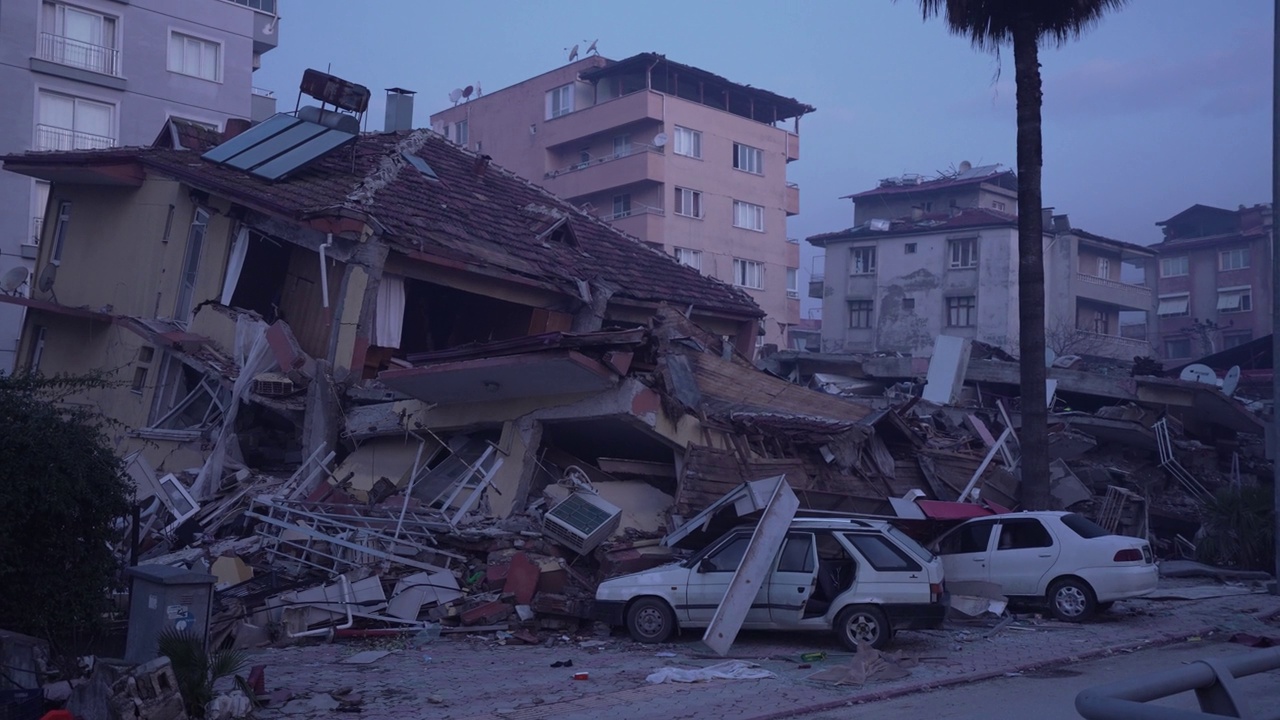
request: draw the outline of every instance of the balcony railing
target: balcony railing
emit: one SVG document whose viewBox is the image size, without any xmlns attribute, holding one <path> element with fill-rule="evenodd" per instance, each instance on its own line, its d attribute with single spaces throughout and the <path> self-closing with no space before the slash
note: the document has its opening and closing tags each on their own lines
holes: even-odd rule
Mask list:
<svg viewBox="0 0 1280 720">
<path fill-rule="evenodd" d="M 37 216 L 32 217 L 32 233 L 30 238 L 28 244 L 35 246 L 39 245 L 42 235 L 43 217 Z"/>
<path fill-rule="evenodd" d="M 266 14 L 275 15 L 276 9 L 276 0 L 226 0 L 229 2 L 241 5 Z"/>
<path fill-rule="evenodd" d="M 580 162 L 555 170 L 549 171 L 544 175 L 548 178 L 553 178 L 563 174 L 579 171 L 593 166 L 610 162 L 635 155 L 642 152 L 648 152 L 658 154 L 664 154 L 664 148 L 643 143 L 633 143 L 628 149 L 598 158 L 594 158 Z"/>
<path fill-rule="evenodd" d="M 272 90 L 261 88 L 254 86 L 251 90 L 252 95 L 269 98 L 274 98 L 275 96 Z"/>
<path fill-rule="evenodd" d="M 1068 352 L 1095 355 L 1120 359 L 1130 359 L 1136 355 L 1148 355 L 1151 351 L 1151 347 L 1148 341 L 1116 335 L 1100 333 L 1082 329 L 1077 331 L 1077 337 Z"/>
<path fill-rule="evenodd" d="M 607 221 L 612 221 L 623 218 L 644 214 L 651 214 L 661 216 L 665 215 L 665 209 L 658 207 L 654 207 L 640 204 L 636 204 L 629 209 L 620 212 L 600 215 L 600 219 Z"/>
<path fill-rule="evenodd" d="M 1145 285 L 1127 283 L 1098 277 L 1085 273 L 1077 273 L 1076 276 L 1080 283 L 1077 287 L 1077 295 L 1081 298 L 1110 304 L 1136 310 L 1147 310 L 1152 303 L 1151 289 Z"/>
<path fill-rule="evenodd" d="M 45 151 L 58 151 L 92 149 L 104 149 L 113 147 L 117 144 L 114 138 L 77 131 L 48 125 L 38 124 L 36 128 L 36 150 Z"/>
<path fill-rule="evenodd" d="M 92 44 L 60 35 L 45 32 L 40 34 L 39 58 L 51 62 L 113 76 L 119 76 L 119 50 L 115 48 Z"/>
</svg>

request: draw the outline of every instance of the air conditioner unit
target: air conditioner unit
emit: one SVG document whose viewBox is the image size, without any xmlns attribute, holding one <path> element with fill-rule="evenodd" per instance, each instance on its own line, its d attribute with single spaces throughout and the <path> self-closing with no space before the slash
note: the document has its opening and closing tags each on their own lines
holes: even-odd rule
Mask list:
<svg viewBox="0 0 1280 720">
<path fill-rule="evenodd" d="M 589 492 L 574 492 L 546 513 L 543 524 L 543 533 L 549 538 L 581 555 L 588 553 L 612 534 L 620 524 L 621 509 Z"/>
<path fill-rule="evenodd" d="M 252 391 L 257 395 L 279 397 L 292 395 L 296 389 L 292 380 L 283 374 L 274 372 L 267 372 L 255 376 L 252 382 Z"/>
</svg>

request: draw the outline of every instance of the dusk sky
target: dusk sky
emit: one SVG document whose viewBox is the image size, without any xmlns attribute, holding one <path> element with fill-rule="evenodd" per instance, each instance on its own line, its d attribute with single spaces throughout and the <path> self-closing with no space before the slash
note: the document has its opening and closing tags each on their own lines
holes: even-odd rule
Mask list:
<svg viewBox="0 0 1280 720">
<path fill-rule="evenodd" d="M 450 105 L 449 90 L 473 83 L 489 93 L 568 62 L 566 48 L 598 39 L 600 54 L 616 60 L 647 51 L 816 106 L 800 123 L 801 159 L 789 165 L 789 178 L 801 186 L 801 214 L 789 220 L 789 236 L 802 238 L 852 225 L 852 205 L 839 197 L 875 187 L 879 178 L 911 173 L 931 176 L 961 163 L 1015 165 L 1014 72 L 1011 49 L 997 58 L 948 33 L 942 19 L 922 20 L 915 0 L 883 0 L 774 2 L 690 0 L 632 3 L 514 0 L 420 1 L 414 0 L 280 0 L 280 47 L 265 55 L 254 84 L 277 92 L 280 110 L 292 110 L 302 72 L 310 66 L 368 86 L 374 92 L 367 129 L 382 129 L 384 88 L 398 86 L 416 91 L 415 126 L 427 128 L 429 115 Z M 1270 201 L 1273 0 L 1134 0 L 1065 47 L 1045 47 L 1040 51 L 1044 84 L 1044 202 L 1090 232 L 1142 245 L 1160 240 L 1159 222 L 1196 203 L 1228 208 Z M 800 285 L 805 287 L 814 249 L 806 245 Z"/>
</svg>

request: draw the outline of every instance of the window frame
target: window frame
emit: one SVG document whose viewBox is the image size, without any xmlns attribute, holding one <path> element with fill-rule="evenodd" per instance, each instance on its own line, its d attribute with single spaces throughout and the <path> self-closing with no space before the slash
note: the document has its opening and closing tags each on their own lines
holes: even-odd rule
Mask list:
<svg viewBox="0 0 1280 720">
<path fill-rule="evenodd" d="M 675 185 L 674 194 L 674 213 L 679 216 L 703 220 L 705 211 L 702 201 L 703 192 Z M 692 206 L 694 212 L 683 212 L 687 204 Z"/>
<path fill-rule="evenodd" d="M 37 89 L 35 115 L 35 136 L 32 148 L 39 150 L 53 150 L 57 151 L 113 148 L 118 144 L 118 105 L 112 103 L 41 87 Z M 52 102 L 63 100 L 71 100 L 71 127 L 66 127 L 41 121 L 45 101 Z M 108 120 L 105 134 L 87 131 L 79 120 L 81 106 L 95 106 L 106 111 Z M 60 140 L 50 145 L 41 141 L 41 127 L 50 128 L 70 133 L 70 142 L 66 148 Z M 102 145 L 91 143 L 80 144 L 77 140 L 78 136 L 106 139 L 107 143 Z"/>
<path fill-rule="evenodd" d="M 675 246 L 673 249 L 673 256 L 679 264 L 701 271 L 702 267 L 702 252 L 699 250 Z"/>
<path fill-rule="evenodd" d="M 51 240 L 52 244 L 50 256 L 50 263 L 55 266 L 61 265 L 64 246 L 67 233 L 71 220 L 72 204 L 71 200 L 59 200 L 54 230 Z"/>
<path fill-rule="evenodd" d="M 789 299 L 799 299 L 799 281 L 798 277 L 799 267 L 786 267 L 786 291 Z"/>
<path fill-rule="evenodd" d="M 1252 302 L 1252 286 L 1239 286 L 1241 287 L 1223 288 L 1217 290 L 1218 295 L 1217 312 L 1224 314 L 1233 314 L 1251 312 L 1254 308 Z M 1240 301 L 1237 307 L 1233 309 L 1225 309 L 1221 308 L 1223 295 L 1240 295 Z"/>
<path fill-rule="evenodd" d="M 469 119 L 463 119 L 456 122 L 454 126 L 455 143 L 460 146 L 466 148 L 469 142 Z"/>
<path fill-rule="evenodd" d="M 733 258 L 733 283 L 735 287 L 758 290 L 764 290 L 764 262 L 740 258 Z M 756 284 L 750 284 L 754 280 Z"/>
<path fill-rule="evenodd" d="M 850 247 L 849 270 L 849 275 L 875 275 L 877 270 L 876 245 L 864 245 Z M 858 262 L 859 255 L 863 255 L 866 259 L 861 263 Z"/>
<path fill-rule="evenodd" d="M 923 568 L 919 559 L 912 556 L 883 534 L 875 532 L 843 532 L 844 538 L 854 549 L 862 559 L 878 572 L 921 572 Z M 885 564 L 886 555 L 877 555 L 867 549 L 871 547 L 886 551 L 887 555 L 897 559 L 898 563 L 891 565 Z"/>
<path fill-rule="evenodd" d="M 199 270 L 212 213 L 209 209 L 196 205 L 189 228 L 181 275 L 178 278 L 179 287 L 174 309 L 174 322 L 185 323 L 189 321 L 197 283 L 199 279 Z"/>
<path fill-rule="evenodd" d="M 115 77 L 120 77 L 120 16 L 109 14 L 85 7 L 49 0 L 44 0 L 40 5 L 40 40 L 39 57 L 50 62 Z M 67 34 L 66 19 L 67 10 L 95 17 L 99 23 L 99 43 L 79 39 Z M 96 64 L 92 61 L 76 62 L 68 57 L 66 40 L 95 49 L 101 49 L 102 62 Z M 45 35 L 57 39 L 46 52 Z M 86 57 L 92 54 L 93 50 L 86 50 Z M 52 27 L 47 26 L 52 21 Z"/>
<path fill-rule="evenodd" d="M 733 168 L 745 172 L 756 175 L 764 175 L 764 153 L 762 149 L 742 143 L 734 142 L 733 147 Z"/>
<path fill-rule="evenodd" d="M 1189 273 L 1189 255 L 1182 255 L 1166 257 L 1161 257 L 1159 261 L 1160 266 L 1159 271 L 1162 278 L 1187 276 Z M 1169 272 L 1167 268 L 1175 261 L 1179 261 L 1180 271 Z"/>
<path fill-rule="evenodd" d="M 1251 261 L 1249 247 L 1235 248 L 1219 251 L 1218 255 L 1219 261 L 1219 272 L 1227 272 L 1237 270 L 1249 269 Z M 1237 258 L 1238 265 L 1233 262 L 1229 263 L 1228 258 Z"/>
<path fill-rule="evenodd" d="M 847 307 L 849 316 L 847 325 L 848 329 L 871 329 L 874 318 L 874 299 L 861 299 L 847 300 Z"/>
<path fill-rule="evenodd" d="M 1164 353 L 1167 358 L 1177 358 L 1190 357 L 1192 353 L 1191 340 L 1189 337 L 1184 338 L 1166 338 L 1164 341 Z M 1171 352 L 1170 346 L 1176 344 L 1181 344 L 1186 342 L 1186 352 L 1178 354 Z"/>
<path fill-rule="evenodd" d="M 168 40 L 166 69 L 172 73 L 221 84 L 224 76 L 225 48 L 223 41 L 201 36 L 186 31 L 170 28 Z M 186 66 L 186 45 L 189 41 L 201 45 L 200 60 L 200 66 L 204 64 L 204 46 L 211 47 L 214 51 L 214 77 L 207 77 L 199 72 L 192 72 Z M 175 64 L 174 51 L 174 44 L 175 40 L 182 42 L 182 61 Z"/>
<path fill-rule="evenodd" d="M 969 269 L 976 268 L 978 264 L 977 255 L 977 237 L 968 237 L 966 238 L 956 238 L 948 240 L 949 269 Z M 969 257 L 965 258 L 966 252 Z"/>
<path fill-rule="evenodd" d="M 620 218 L 629 217 L 633 214 L 632 205 L 632 199 L 630 193 L 620 193 L 612 197 L 612 207 L 613 211 L 611 218 Z"/>
<path fill-rule="evenodd" d="M 946 297 L 947 322 L 946 327 L 953 328 L 967 328 L 976 327 L 976 295 L 956 295 Z M 968 322 L 960 322 L 964 319 Z"/>
<path fill-rule="evenodd" d="M 1181 293 L 1173 293 L 1161 295 L 1157 297 L 1157 301 L 1156 316 L 1159 318 L 1174 317 L 1186 317 L 1190 315 L 1190 292 L 1183 292 Z M 1178 300 L 1185 300 L 1186 304 L 1184 308 L 1181 312 L 1173 313 L 1160 313 L 1160 305 L 1167 300 L 1171 301 Z"/>
<path fill-rule="evenodd" d="M 733 200 L 733 226 L 739 228 L 761 233 L 765 232 L 764 206 L 739 200 Z M 751 225 L 741 224 L 744 220 L 743 211 L 750 214 L 745 220 L 751 222 Z"/>
<path fill-rule="evenodd" d="M 674 154 L 695 159 L 702 159 L 702 132 L 697 130 L 677 125 L 674 128 L 674 135 L 673 150 Z"/>
<path fill-rule="evenodd" d="M 574 112 L 574 83 L 570 82 L 547 91 L 545 120 L 555 119 Z"/>
</svg>

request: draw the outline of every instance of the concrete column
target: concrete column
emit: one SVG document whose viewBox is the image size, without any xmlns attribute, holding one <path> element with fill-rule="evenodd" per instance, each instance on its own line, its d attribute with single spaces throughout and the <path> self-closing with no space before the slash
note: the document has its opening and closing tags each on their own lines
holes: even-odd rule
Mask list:
<svg viewBox="0 0 1280 720">
<path fill-rule="evenodd" d="M 523 511 L 527 504 L 527 498 L 537 466 L 537 453 L 540 448 L 543 426 L 539 421 L 524 417 L 504 423 L 499 447 L 505 453 L 502 466 L 497 470 L 486 493 L 486 498 L 493 516 L 501 518 L 509 517 L 514 513 Z"/>
<path fill-rule="evenodd" d="M 335 378 L 341 381 L 353 375 L 358 378 L 362 369 L 370 341 L 379 285 L 388 253 L 387 245 L 373 240 L 367 240 L 357 246 L 345 266 L 337 300 L 333 309 L 333 322 L 330 335 L 330 358 L 333 364 Z"/>
</svg>

